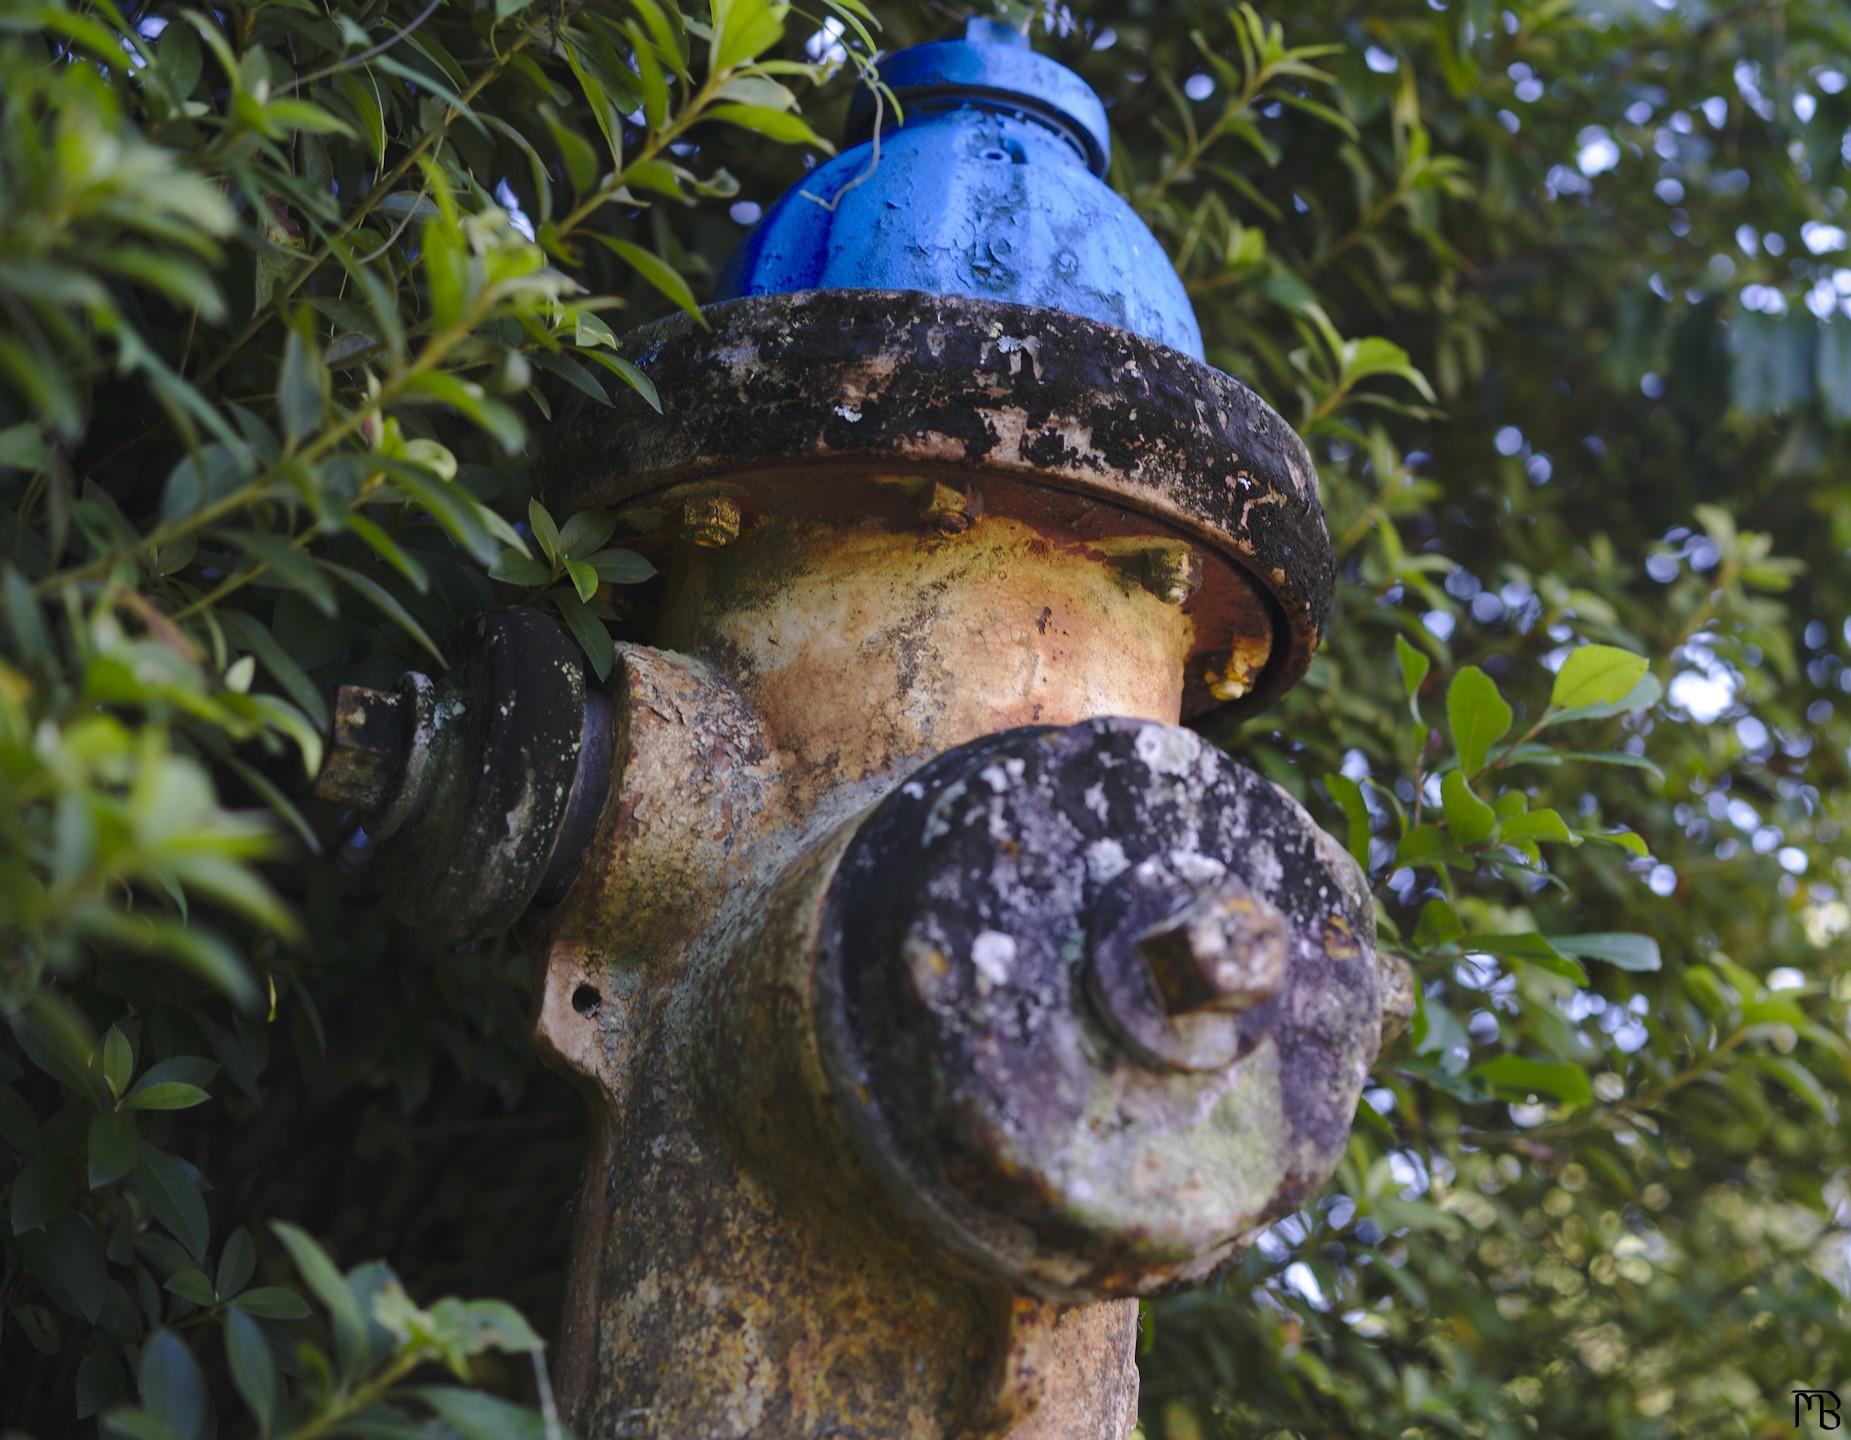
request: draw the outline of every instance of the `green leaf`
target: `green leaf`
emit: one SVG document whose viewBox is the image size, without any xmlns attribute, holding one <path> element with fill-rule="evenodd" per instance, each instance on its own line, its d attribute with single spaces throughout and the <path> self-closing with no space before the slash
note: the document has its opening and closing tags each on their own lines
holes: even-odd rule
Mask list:
<svg viewBox="0 0 1851 1440">
<path fill-rule="evenodd" d="M 1588 704 L 1566 709 L 1551 711 L 1546 722 L 1551 726 L 1644 711 L 1657 704 L 1663 697 L 1663 686 L 1656 676 L 1647 671 L 1627 694 L 1617 701 Z"/>
<path fill-rule="evenodd" d="M 307 1318 L 311 1309 L 298 1293 L 288 1287 L 270 1286 L 249 1289 L 236 1296 L 232 1303 L 236 1308 L 260 1319 L 295 1320 Z"/>
<path fill-rule="evenodd" d="M 429 589 L 429 577 L 422 563 L 409 554 L 381 527 L 358 511 L 352 511 L 345 518 L 345 524 L 388 564 L 409 582 L 416 591 L 422 594 Z M 292 697 L 300 705 L 303 700 L 292 691 Z M 305 712 L 314 713 L 308 706 L 304 706 Z"/>
<path fill-rule="evenodd" d="M 295 132 L 314 134 L 335 134 L 357 139 L 351 127 L 330 112 L 310 102 L 293 99 L 272 100 L 262 108 L 262 117 L 266 132 L 274 136 Z"/>
<path fill-rule="evenodd" d="M 326 402 L 327 372 L 321 360 L 313 331 L 313 312 L 304 307 L 297 314 L 286 335 L 283 358 L 278 374 L 277 403 L 286 445 L 293 451 L 303 438 L 320 428 Z"/>
<path fill-rule="evenodd" d="M 1620 830 L 1612 832 L 1578 832 L 1581 839 L 1597 843 L 1611 844 L 1641 858 L 1647 857 L 1651 852 L 1644 839 L 1632 831 Z"/>
<path fill-rule="evenodd" d="M 688 284 L 673 267 L 648 250 L 631 242 L 600 233 L 595 237 L 634 269 L 650 284 L 680 308 L 705 326 L 706 322 Z"/>
<path fill-rule="evenodd" d="M 471 1344 L 477 1349 L 492 1349 L 507 1353 L 527 1354 L 543 1350 L 546 1344 L 518 1311 L 505 1302 L 494 1299 L 460 1302 L 439 1302 L 439 1311 L 446 1305 L 456 1305 L 455 1324 L 472 1335 Z"/>
<path fill-rule="evenodd" d="M 1755 1054 L 1747 1057 L 1750 1063 L 1770 1076 L 1797 1097 L 1822 1120 L 1835 1124 L 1837 1113 L 1836 1101 L 1814 1073 L 1790 1055 Z"/>
<path fill-rule="evenodd" d="M 555 590 L 551 597 L 568 630 L 578 642 L 598 681 L 607 679 L 614 664 L 615 654 L 614 645 L 605 624 L 588 610 L 577 595 Z"/>
<path fill-rule="evenodd" d="M 103 1075 L 112 1096 L 120 1097 L 132 1078 L 133 1050 L 128 1039 L 118 1026 L 112 1025 L 105 1034 L 102 1045 Z"/>
<path fill-rule="evenodd" d="M 489 398 L 481 386 L 448 373 L 426 372 L 405 383 L 402 393 L 409 397 L 427 397 L 449 406 L 492 436 L 509 456 L 520 453 L 525 443 L 525 428 L 516 411 L 499 401 Z"/>
<path fill-rule="evenodd" d="M 594 569 L 588 564 L 581 561 L 568 559 L 564 563 L 564 568 L 574 587 L 580 600 L 588 602 L 594 598 L 599 584 L 599 579 Z"/>
<path fill-rule="evenodd" d="M 328 1255 L 308 1233 L 290 1223 L 277 1221 L 270 1227 L 284 1243 L 305 1283 L 329 1311 L 343 1359 L 342 1368 L 350 1373 L 365 1351 L 366 1320 L 352 1289 Z M 240 1299 L 240 1307 L 250 1310 L 248 1295 Z"/>
<path fill-rule="evenodd" d="M 124 1103 L 128 1110 L 180 1110 L 194 1107 L 210 1099 L 208 1092 L 194 1085 L 178 1082 L 165 1082 L 138 1088 Z"/>
<path fill-rule="evenodd" d="M 225 1298 L 236 1296 L 249 1282 L 255 1267 L 255 1248 L 248 1230 L 240 1226 L 229 1235 L 222 1250 L 214 1281 L 215 1295 Z"/>
<path fill-rule="evenodd" d="M 51 462 L 51 453 L 39 424 L 27 421 L 0 429 L 0 468 L 9 468 L 30 474 L 46 468 Z"/>
<path fill-rule="evenodd" d="M 546 1440 L 547 1429 L 544 1419 L 538 1413 L 478 1391 L 449 1387 L 424 1387 L 413 1392 L 444 1424 L 467 1440 Z"/>
<path fill-rule="evenodd" d="M 1498 829 L 1499 841 L 1557 842 L 1573 844 L 1580 843 L 1555 810 L 1545 808 L 1515 815 L 1503 820 Z"/>
<path fill-rule="evenodd" d="M 662 413 L 662 405 L 655 385 L 643 371 L 623 356 L 597 349 L 579 351 L 584 357 L 616 374 L 655 412 Z"/>
<path fill-rule="evenodd" d="M 582 193 L 589 190 L 597 181 L 598 165 L 597 152 L 591 144 L 562 121 L 556 108 L 549 103 L 542 102 L 537 109 L 550 134 L 559 153 L 568 178 L 575 191 Z"/>
<path fill-rule="evenodd" d="M 255 560 L 261 562 L 278 582 L 299 594 L 324 616 L 332 618 L 338 613 L 338 605 L 333 588 L 307 555 L 288 539 L 275 535 L 233 531 L 226 536 Z"/>
<path fill-rule="evenodd" d="M 1605 645 L 1586 645 L 1570 653 L 1556 674 L 1552 688 L 1551 705 L 1564 708 L 1616 703 L 1626 699 L 1647 673 L 1648 662 L 1645 658 L 1619 648 Z"/>
<path fill-rule="evenodd" d="M 613 510 L 581 511 L 571 516 L 559 532 L 560 544 L 564 553 L 574 559 L 587 559 L 608 541 L 616 526 L 617 516 Z"/>
<path fill-rule="evenodd" d="M 1465 927 L 1451 904 L 1439 897 L 1433 897 L 1424 902 L 1418 916 L 1414 937 L 1415 944 L 1423 949 L 1431 950 L 1458 940 L 1465 932 Z"/>
<path fill-rule="evenodd" d="M 1473 935 L 1461 941 L 1462 949 L 1519 961 L 1560 976 L 1579 986 L 1587 985 L 1588 979 L 1585 970 L 1577 961 L 1561 953 L 1547 937 L 1535 932 Z"/>
<path fill-rule="evenodd" d="M 446 663 L 441 650 L 407 609 L 383 587 L 367 576 L 331 561 L 323 559 L 317 562 L 368 601 L 442 665 Z"/>
<path fill-rule="evenodd" d="M 667 123 L 670 99 L 667 81 L 653 46 L 646 41 L 636 26 L 628 25 L 624 28 L 632 41 L 632 53 L 646 122 L 651 131 L 660 129 Z"/>
<path fill-rule="evenodd" d="M 87 1140 L 87 1176 L 89 1189 L 95 1190 L 111 1184 L 129 1174 L 140 1161 L 141 1143 L 135 1121 L 130 1115 L 118 1112 L 104 1111 L 91 1116 Z"/>
<path fill-rule="evenodd" d="M 1499 1056 L 1474 1068 L 1472 1072 L 1506 1095 L 1526 1096 L 1533 1094 L 1547 1095 L 1571 1107 L 1585 1107 L 1593 1102 L 1592 1087 L 1587 1075 L 1580 1066 L 1565 1062 L 1549 1062 L 1506 1054 Z"/>
<path fill-rule="evenodd" d="M 15 1039 L 33 1065 L 96 1108 L 106 1108 L 111 1100 L 106 1087 L 92 1062 L 96 1043 L 82 1014 L 54 991 L 44 988 L 29 992 L 26 1012 L 8 1017 Z"/>
<path fill-rule="evenodd" d="M 488 572 L 492 579 L 527 587 L 543 586 L 552 579 L 553 572 L 544 562 L 508 549 L 502 553 Z"/>
<path fill-rule="evenodd" d="M 185 100 L 198 82 L 203 66 L 203 58 L 195 31 L 188 24 L 170 24 L 162 30 L 157 43 L 157 65 L 162 81 L 177 99 Z"/>
<path fill-rule="evenodd" d="M 1475 795 L 1461 770 L 1447 771 L 1442 780 L 1442 802 L 1448 829 L 1456 843 L 1463 845 L 1477 844 L 1489 839 L 1498 824 L 1494 809 Z"/>
<path fill-rule="evenodd" d="M 1573 762 L 1637 769 L 1661 780 L 1665 777 L 1660 767 L 1646 757 L 1625 752 L 1591 752 L 1564 749 L 1533 743 L 1526 743 L 1511 750 L 1501 758 L 1503 765 L 1540 765 L 1556 767 Z M 1550 718 L 1550 724 L 1563 717 L 1583 716 L 1585 711 L 1565 712 Z"/>
<path fill-rule="evenodd" d="M 186 1345 L 170 1330 L 159 1329 L 143 1344 L 137 1382 L 142 1405 L 153 1417 L 189 1440 L 205 1435 L 208 1401 L 204 1378 Z"/>
<path fill-rule="evenodd" d="M 566 355 L 556 355 L 543 351 L 535 351 L 527 357 L 534 366 L 557 376 L 575 390 L 602 406 L 609 407 L 612 402 L 602 383 L 575 360 Z"/>
<path fill-rule="evenodd" d="M 125 1437 L 129 1440 L 190 1440 L 168 1425 L 143 1411 L 119 1406 L 104 1414 L 102 1426 L 103 1432 L 108 1435 Z"/>
<path fill-rule="evenodd" d="M 555 565 L 559 563 L 563 550 L 560 533 L 550 513 L 538 499 L 530 499 L 528 507 L 528 516 L 530 528 L 546 559 Z"/>
<path fill-rule="evenodd" d="M 1338 772 L 1329 772 L 1323 777 L 1326 788 L 1344 811 L 1347 824 L 1346 848 L 1352 856 L 1366 871 L 1370 862 L 1370 818 L 1360 785 Z"/>
<path fill-rule="evenodd" d="M 632 550 L 621 548 L 613 548 L 600 551 L 590 557 L 589 563 L 599 579 L 607 583 L 622 585 L 640 584 L 657 574 L 655 567 L 642 555 Z"/>
<path fill-rule="evenodd" d="M 1454 850 L 1447 833 L 1437 826 L 1423 824 L 1410 827 L 1401 837 L 1398 843 L 1395 860 L 1396 865 L 1416 866 L 1433 863 L 1443 856 L 1450 856 Z"/>
<path fill-rule="evenodd" d="M 203 1272 L 195 1267 L 184 1267 L 168 1277 L 164 1288 L 198 1306 L 209 1307 L 215 1302 L 215 1293 L 212 1285 Z"/>
<path fill-rule="evenodd" d="M 220 1068 L 215 1062 L 194 1056 L 180 1056 L 161 1061 L 147 1068 L 128 1093 L 132 1095 L 148 1086 L 176 1082 L 203 1088 L 208 1087 L 217 1075 Z"/>
<path fill-rule="evenodd" d="M 1509 731 L 1514 717 L 1512 709 L 1502 698 L 1495 683 L 1477 666 L 1467 666 L 1454 677 L 1447 694 L 1448 720 L 1461 770 L 1469 777 L 1477 774 L 1487 763 L 1491 747 Z"/>
<path fill-rule="evenodd" d="M 306 674 L 293 656 L 277 641 L 268 628 L 253 617 L 239 611 L 221 608 L 213 612 L 234 642 L 255 656 L 296 706 L 304 712 L 319 731 L 327 731 L 331 718 L 319 688 Z M 349 517 L 349 523 L 359 519 L 358 515 Z"/>
<path fill-rule="evenodd" d="M 832 155 L 836 147 L 816 132 L 800 115 L 763 106 L 729 103 L 712 106 L 702 118 L 739 126 L 759 134 L 777 143 L 807 145 Z"/>
<path fill-rule="evenodd" d="M 1808 1024 L 1806 1013 L 1792 995 L 1774 993 L 1762 993 L 1742 1006 L 1742 1019 L 1744 1026 L 1780 1025 L 1800 1029 Z"/>
<path fill-rule="evenodd" d="M 278 1370 L 267 1340 L 258 1324 L 244 1311 L 234 1307 L 225 1313 L 224 1331 L 227 1360 L 234 1386 L 257 1420 L 260 1433 L 267 1436 L 274 1427 L 279 1398 Z"/>
<path fill-rule="evenodd" d="M 1344 378 L 1352 383 L 1374 376 L 1389 376 L 1405 380 L 1430 404 L 1437 398 L 1425 375 L 1413 366 L 1405 349 L 1383 337 L 1366 337 L 1344 343 L 1341 355 Z"/>
<path fill-rule="evenodd" d="M 187 1250 L 195 1260 L 203 1260 L 210 1234 L 209 1221 L 200 1181 L 192 1167 L 175 1157 L 144 1144 L 140 1162 L 131 1175 L 131 1183 L 155 1217 Z"/>
<path fill-rule="evenodd" d="M 488 518 L 492 513 L 483 508 L 462 488 L 424 465 L 376 457 L 374 462 L 391 479 L 393 486 L 426 513 L 470 555 L 486 567 L 494 562 L 501 548 L 491 533 Z M 525 550 L 523 542 L 513 548 Z"/>
<path fill-rule="evenodd" d="M 713 73 L 723 74 L 762 55 L 776 44 L 783 34 L 783 17 L 787 6 L 771 4 L 771 0 L 711 0 L 712 23 L 710 63 Z"/>
<path fill-rule="evenodd" d="M 1651 972 L 1661 969 L 1662 961 L 1659 944 L 1652 936 L 1631 932 L 1597 932 L 1550 936 L 1551 943 L 1563 953 L 1601 962 L 1623 970 L 1638 972 Z"/>
<path fill-rule="evenodd" d="M 1419 690 L 1431 668 L 1431 659 L 1426 653 L 1413 645 L 1402 635 L 1397 633 L 1395 637 L 1395 649 L 1411 716 L 1417 724 L 1421 722 L 1419 706 Z"/>
</svg>

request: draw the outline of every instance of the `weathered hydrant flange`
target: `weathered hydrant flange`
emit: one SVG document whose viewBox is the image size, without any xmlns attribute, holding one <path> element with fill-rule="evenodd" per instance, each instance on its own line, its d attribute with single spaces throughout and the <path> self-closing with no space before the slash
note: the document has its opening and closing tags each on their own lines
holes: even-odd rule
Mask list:
<svg viewBox="0 0 1851 1440">
<path fill-rule="evenodd" d="M 1360 871 L 1289 796 L 1187 730 L 1138 720 L 1102 719 L 1062 729 L 1013 730 L 974 741 L 932 762 L 891 793 L 860 827 L 838 867 L 820 929 L 817 1002 L 836 1100 L 892 1203 L 954 1252 L 1016 1287 L 1067 1302 L 1155 1292 L 1199 1281 L 1234 1256 L 1247 1233 L 1303 1203 L 1337 1165 L 1381 1030 L 1372 902 Z M 1158 895 L 1171 877 L 1238 884 L 1246 899 L 1283 919 L 1287 940 L 1278 990 L 1227 1019 L 1239 1042 L 1231 1063 L 1193 1074 L 1149 1068 L 1090 1010 L 1085 980 L 1089 946 L 1113 942 L 1114 922 L 1142 887 Z"/>
<path fill-rule="evenodd" d="M 1225 704 L 1229 714 L 1262 708 L 1301 678 L 1328 618 L 1334 563 L 1310 456 L 1294 431 L 1243 384 L 1183 353 L 1120 329 L 1059 311 L 956 295 L 869 291 L 817 291 L 731 300 L 704 310 L 707 329 L 680 315 L 627 336 L 624 351 L 658 387 L 663 412 L 619 395 L 616 409 L 582 410 L 555 433 L 544 491 L 554 508 L 615 507 L 632 518 L 649 548 L 652 502 L 701 483 L 727 483 L 749 526 L 755 514 L 817 509 L 856 476 L 939 471 L 982 489 L 986 476 L 1083 498 L 1118 517 L 1144 520 L 1200 547 L 1213 564 L 1249 577 L 1270 606 L 1270 633 L 1250 634 L 1233 614 L 1198 621 L 1198 647 L 1186 668 L 1183 714 L 1194 718 Z"/>
</svg>

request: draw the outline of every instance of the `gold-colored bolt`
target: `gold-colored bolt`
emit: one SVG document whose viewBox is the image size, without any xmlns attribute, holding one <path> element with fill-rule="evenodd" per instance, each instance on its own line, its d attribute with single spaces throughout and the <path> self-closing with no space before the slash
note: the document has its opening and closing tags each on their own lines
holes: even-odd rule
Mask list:
<svg viewBox="0 0 1851 1440">
<path fill-rule="evenodd" d="M 1271 658 L 1273 642 L 1270 629 L 1256 633 L 1236 635 L 1224 664 L 1209 663 L 1203 677 L 1210 693 L 1220 700 L 1236 700 L 1250 693 Z"/>
<path fill-rule="evenodd" d="M 1180 606 L 1188 602 L 1200 587 L 1203 577 L 1202 561 L 1194 549 L 1183 542 L 1158 542 L 1133 553 L 1131 567 L 1137 581 L 1166 604 Z"/>
<path fill-rule="evenodd" d="M 683 502 L 682 536 L 699 548 L 720 548 L 737 539 L 741 528 L 741 511 L 736 501 L 726 496 L 692 497 Z"/>
<path fill-rule="evenodd" d="M 947 536 L 962 533 L 973 524 L 982 508 L 975 493 L 938 481 L 928 481 L 920 489 L 917 503 L 920 516 L 929 525 Z"/>
</svg>

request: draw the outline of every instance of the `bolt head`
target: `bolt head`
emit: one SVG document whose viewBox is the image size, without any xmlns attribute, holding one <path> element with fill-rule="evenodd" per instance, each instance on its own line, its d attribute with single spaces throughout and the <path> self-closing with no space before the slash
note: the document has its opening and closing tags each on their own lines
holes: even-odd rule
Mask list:
<svg viewBox="0 0 1851 1440">
<path fill-rule="evenodd" d="M 1276 907 L 1250 893 L 1240 882 L 1225 878 L 1206 885 L 1174 915 L 1144 933 L 1137 947 L 1170 1016 L 1185 1016 L 1201 1011 L 1239 1012 L 1274 997 L 1284 984 L 1289 937 L 1286 920 Z"/>
<path fill-rule="evenodd" d="M 946 535 L 960 534 L 969 529 L 981 511 L 981 505 L 975 493 L 933 479 L 925 483 L 920 492 L 917 503 L 920 516 L 929 526 Z"/>
<path fill-rule="evenodd" d="M 336 692 L 330 742 L 314 786 L 316 794 L 337 804 L 369 812 L 384 805 L 393 792 L 406 757 L 410 737 L 400 693 L 344 684 Z"/>
<path fill-rule="evenodd" d="M 684 537 L 699 548 L 719 548 L 736 541 L 741 529 L 741 513 L 738 503 L 729 496 L 690 497 L 683 503 L 682 532 Z"/>
<path fill-rule="evenodd" d="M 1196 594 L 1203 581 L 1203 563 L 1194 548 L 1180 541 L 1158 541 L 1134 553 L 1131 569 L 1137 581 L 1166 604 L 1176 606 L 1184 605 Z"/>
</svg>

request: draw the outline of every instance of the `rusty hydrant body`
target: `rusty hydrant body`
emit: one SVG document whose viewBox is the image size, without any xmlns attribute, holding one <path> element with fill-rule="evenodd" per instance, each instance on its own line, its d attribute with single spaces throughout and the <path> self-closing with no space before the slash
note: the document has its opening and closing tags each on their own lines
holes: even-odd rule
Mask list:
<svg viewBox="0 0 1851 1440">
<path fill-rule="evenodd" d="M 582 1080 L 595 1118 L 556 1370 L 574 1431 L 588 1440 L 913 1440 L 989 1436 L 1119 1440 L 1136 1423 L 1136 1297 L 1202 1282 L 1326 1180 L 1338 1161 L 1383 1022 L 1370 901 L 1359 871 L 1294 802 L 1178 722 L 1270 700 L 1303 674 L 1326 616 L 1332 564 L 1309 457 L 1293 431 L 1243 386 L 1205 364 L 1173 272 L 1108 288 L 1074 236 L 1037 220 L 1033 167 L 1047 163 L 1131 249 L 1156 243 L 1094 178 L 1103 170 L 1104 114 L 1078 79 L 979 28 L 969 42 L 894 57 L 940 142 L 905 138 L 903 179 L 942 161 L 976 208 L 964 233 L 934 217 L 931 245 L 877 208 L 870 235 L 926 275 L 894 290 L 841 282 L 844 258 L 798 195 L 728 272 L 733 299 L 636 333 L 625 348 L 661 392 L 660 413 L 632 399 L 561 421 L 544 476 L 556 512 L 606 506 L 665 576 L 607 688 L 585 683 L 519 620 L 496 620 L 461 649 L 488 696 L 470 703 L 411 685 L 376 708 L 402 707 L 455 752 L 450 770 L 516 778 L 453 801 L 424 761 L 395 788 L 356 739 L 345 793 L 390 821 L 443 910 L 505 914 L 534 899 L 540 1047 Z M 432 868 L 445 831 L 513 838 L 519 879 L 473 900 L 466 865 Z M 464 720 L 531 713 L 510 697 L 538 687 L 560 714 L 489 754 Z M 819 244 L 833 259 L 807 271 L 791 257 Z"/>
</svg>

